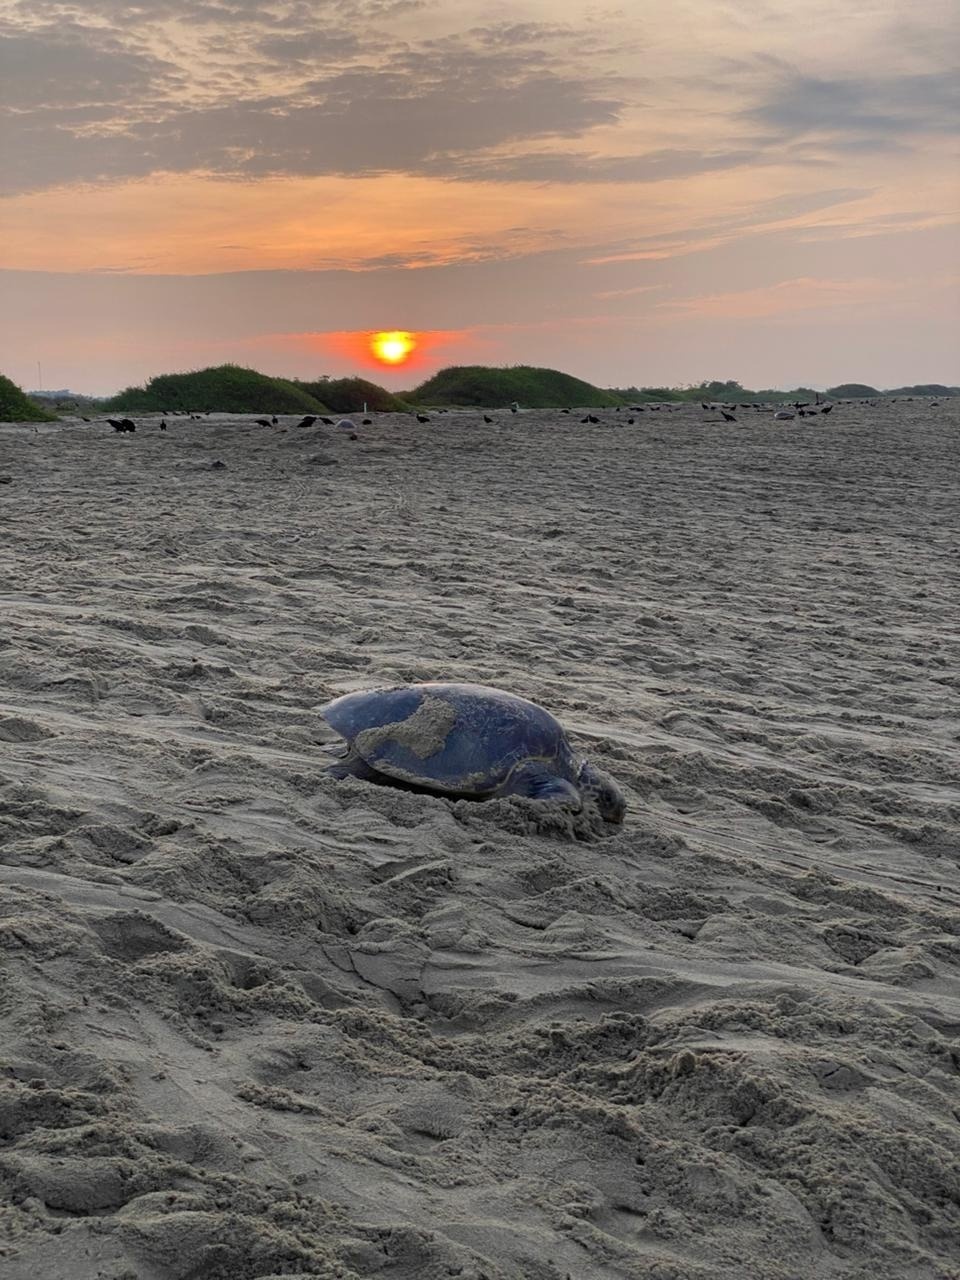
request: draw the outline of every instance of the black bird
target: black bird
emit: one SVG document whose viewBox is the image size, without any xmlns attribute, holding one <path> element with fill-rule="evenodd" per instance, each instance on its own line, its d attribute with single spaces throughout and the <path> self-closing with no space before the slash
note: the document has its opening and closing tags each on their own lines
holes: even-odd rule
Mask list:
<svg viewBox="0 0 960 1280">
<path fill-rule="evenodd" d="M 278 423 L 278 417 L 274 414 L 271 419 L 271 425 L 277 425 Z"/>
<path fill-rule="evenodd" d="M 167 424 L 165 420 L 161 420 L 158 428 L 162 431 L 167 431 Z"/>
<path fill-rule="evenodd" d="M 581 424 L 585 424 L 591 421 L 590 417 L 586 416 L 580 420 Z"/>
<path fill-rule="evenodd" d="M 631 417 L 627 421 L 629 426 L 630 425 L 634 425 L 635 423 L 635 419 Z"/>
<path fill-rule="evenodd" d="M 107 419 L 108 423 L 112 426 L 117 433 L 134 432 L 136 429 L 136 424 L 127 417 L 121 420 Z"/>
<path fill-rule="evenodd" d="M 827 414 L 832 411 L 833 405 L 829 405 L 821 408 L 821 414 Z"/>
<path fill-rule="evenodd" d="M 87 422 L 88 422 L 91 420 L 87 417 L 82 417 L 82 421 Z"/>
<path fill-rule="evenodd" d="M 705 411 L 709 411 L 711 407 L 709 404 L 701 402 L 701 408 Z"/>
<path fill-rule="evenodd" d="M 483 420 L 486 424 L 490 424 L 494 421 L 489 415 L 483 415 Z"/>
<path fill-rule="evenodd" d="M 572 411 L 568 408 L 563 408 L 562 410 L 561 408 L 561 413 L 566 414 L 568 414 Z"/>
<path fill-rule="evenodd" d="M 599 424 L 600 420 L 597 416 L 590 414 L 592 415 L 588 415 L 588 421 L 592 424 Z"/>
<path fill-rule="evenodd" d="M 372 425 L 372 420 L 368 417 L 362 418 L 362 425 Z"/>
<path fill-rule="evenodd" d="M 736 417 L 732 414 L 722 409 L 720 411 L 724 420 L 728 422 L 735 422 L 737 421 Z"/>
<path fill-rule="evenodd" d="M 430 421 L 430 419 L 428 415 L 418 413 L 416 416 L 419 423 L 426 423 Z"/>
<path fill-rule="evenodd" d="M 330 426 L 334 425 L 334 420 L 328 417 L 320 415 L 319 420 L 326 425 Z"/>
<path fill-rule="evenodd" d="M 255 419 L 256 424 L 265 427 L 271 424 L 271 420 L 264 417 Z"/>
<path fill-rule="evenodd" d="M 317 420 L 317 415 L 305 415 L 301 422 L 296 425 L 300 428 L 306 428 L 312 426 Z"/>
</svg>

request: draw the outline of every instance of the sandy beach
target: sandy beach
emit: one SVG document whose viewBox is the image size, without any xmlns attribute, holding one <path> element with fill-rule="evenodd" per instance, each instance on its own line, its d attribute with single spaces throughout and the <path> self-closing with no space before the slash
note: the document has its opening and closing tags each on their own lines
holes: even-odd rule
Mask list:
<svg viewBox="0 0 960 1280">
<path fill-rule="evenodd" d="M 0 425 L 0 636 L 0 1272 L 5 1280 L 358 1280 L 952 1280 L 960 1268 L 960 401 L 839 405 L 832 415 L 783 423 L 749 409 L 732 425 L 691 406 L 636 415 L 604 409 L 597 426 L 551 412 L 376 417 L 356 434 L 228 417 L 145 419 L 122 437 L 103 424 Z M 336 740 L 317 708 L 346 690 L 446 678 L 500 686 L 549 707 L 585 754 L 616 777 L 630 804 L 621 829 L 529 801 L 459 802 L 324 776 Z"/>
</svg>

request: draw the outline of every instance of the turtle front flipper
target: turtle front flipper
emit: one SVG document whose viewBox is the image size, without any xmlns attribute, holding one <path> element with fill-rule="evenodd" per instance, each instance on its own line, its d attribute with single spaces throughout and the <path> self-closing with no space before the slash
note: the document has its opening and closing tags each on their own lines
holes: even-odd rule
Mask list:
<svg viewBox="0 0 960 1280">
<path fill-rule="evenodd" d="M 501 796 L 510 795 L 520 795 L 539 800 L 557 801 L 569 805 L 579 812 L 582 807 L 582 798 L 577 788 L 572 782 L 557 775 L 546 765 L 536 762 L 530 762 L 515 770 L 496 794 Z"/>
<path fill-rule="evenodd" d="M 360 756 L 351 753 L 326 768 L 327 773 L 338 779 L 352 777 L 380 784 L 390 781 L 364 761 Z"/>
</svg>

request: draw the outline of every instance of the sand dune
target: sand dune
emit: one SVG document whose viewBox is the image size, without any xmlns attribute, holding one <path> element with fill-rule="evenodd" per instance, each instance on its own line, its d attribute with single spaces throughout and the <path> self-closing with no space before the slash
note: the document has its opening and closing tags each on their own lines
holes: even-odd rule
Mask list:
<svg viewBox="0 0 960 1280">
<path fill-rule="evenodd" d="M 960 698 L 960 403 L 839 407 L 829 419 L 703 423 L 699 407 L 586 427 L 559 414 L 449 414 L 428 424 L 383 414 L 355 440 L 329 427 L 264 429 L 235 418 L 141 420 L 135 436 L 83 424 L 0 427 L 0 665 L 0 1272 L 6 1280 L 236 1280 L 288 1276 L 495 1280 L 935 1280 L 960 1276 Z M 524 801 L 452 802 L 323 776 L 335 736 L 316 711 L 327 698 L 354 688 L 425 678 L 496 683 L 547 705 L 629 795 L 628 822 L 609 836 L 586 819 Z"/>
</svg>

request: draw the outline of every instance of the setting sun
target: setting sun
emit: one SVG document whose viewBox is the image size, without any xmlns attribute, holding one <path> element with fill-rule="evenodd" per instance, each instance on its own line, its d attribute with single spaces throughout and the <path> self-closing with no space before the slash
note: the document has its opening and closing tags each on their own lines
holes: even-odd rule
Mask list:
<svg viewBox="0 0 960 1280">
<path fill-rule="evenodd" d="M 416 342 L 413 334 L 405 331 L 376 332 L 371 338 L 370 345 L 371 352 L 378 360 L 389 365 L 396 365 L 404 363 L 416 347 Z"/>
</svg>

